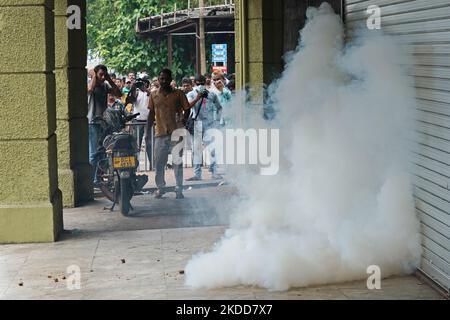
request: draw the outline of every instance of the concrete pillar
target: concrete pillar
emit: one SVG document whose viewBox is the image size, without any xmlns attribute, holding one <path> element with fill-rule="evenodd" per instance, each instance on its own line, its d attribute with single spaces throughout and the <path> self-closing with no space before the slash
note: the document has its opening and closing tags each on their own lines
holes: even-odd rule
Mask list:
<svg viewBox="0 0 450 320">
<path fill-rule="evenodd" d="M 281 72 L 283 68 L 283 2 L 276 0 L 238 0 L 236 3 L 236 66 L 238 87 L 242 88 L 246 85 L 251 86 L 251 101 L 258 103 L 263 103 L 263 89 L 264 85 L 270 84 Z"/>
<path fill-rule="evenodd" d="M 0 113 L 0 243 L 49 242 L 55 241 L 63 229 L 61 192 L 58 188 L 56 117 L 54 62 L 55 50 L 53 0 L 0 0 L 0 79 Z"/>
<path fill-rule="evenodd" d="M 245 67 L 246 63 L 242 63 L 243 61 L 248 62 L 247 51 L 247 46 L 246 44 L 248 35 L 246 29 L 247 24 L 245 24 L 247 11 L 245 5 L 244 0 L 236 0 L 235 5 L 235 58 L 236 80 L 236 89 L 242 89 L 247 81 L 248 76 Z"/>
<path fill-rule="evenodd" d="M 86 117 L 87 113 L 87 93 L 86 82 L 87 76 L 85 67 L 87 58 L 85 17 L 86 11 L 86 0 L 57 0 L 55 4 L 55 45 L 56 49 L 55 56 L 57 128 L 58 144 L 58 168 L 59 186 L 63 195 L 63 203 L 65 207 L 74 207 L 83 202 L 93 199 L 93 188 L 90 173 L 91 168 L 88 159 L 88 125 Z M 75 4 L 81 11 L 81 29 L 68 30 L 67 24 L 67 8 Z"/>
</svg>

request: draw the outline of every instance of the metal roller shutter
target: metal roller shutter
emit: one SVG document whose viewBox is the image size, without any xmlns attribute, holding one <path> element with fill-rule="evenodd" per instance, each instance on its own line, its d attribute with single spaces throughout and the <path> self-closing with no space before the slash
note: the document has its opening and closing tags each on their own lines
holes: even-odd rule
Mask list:
<svg viewBox="0 0 450 320">
<path fill-rule="evenodd" d="M 448 291 L 450 287 L 450 130 L 450 0 L 346 0 L 345 5 L 345 19 L 349 35 L 358 26 L 366 23 L 367 16 L 366 11 L 370 5 L 378 5 L 381 9 L 383 30 L 388 33 L 397 35 L 400 40 L 416 58 L 416 64 L 409 69 L 410 74 L 415 80 L 419 112 L 417 121 L 418 141 L 412 147 L 415 172 L 414 190 L 416 201 L 416 210 L 421 222 L 423 252 L 421 270 Z"/>
</svg>

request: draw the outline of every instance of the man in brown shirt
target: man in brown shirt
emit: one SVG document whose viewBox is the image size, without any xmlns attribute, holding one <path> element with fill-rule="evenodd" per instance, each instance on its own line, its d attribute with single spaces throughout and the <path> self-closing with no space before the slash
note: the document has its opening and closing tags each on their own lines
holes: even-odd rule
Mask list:
<svg viewBox="0 0 450 320">
<path fill-rule="evenodd" d="M 148 128 L 151 128 L 155 122 L 155 156 L 156 184 L 158 189 L 155 196 L 157 198 L 161 198 L 165 192 L 165 168 L 167 164 L 169 154 L 178 141 L 173 142 L 170 137 L 174 131 L 183 127 L 184 113 L 189 111 L 200 99 L 200 95 L 194 103 L 189 103 L 185 95 L 181 90 L 172 88 L 170 85 L 172 81 L 172 72 L 168 69 L 163 69 L 159 76 L 160 89 L 151 93 L 149 100 L 149 108 L 150 112 L 148 120 Z M 183 199 L 183 164 L 174 165 L 174 169 L 177 187 L 176 191 L 177 195 L 177 199 Z M 151 137 L 148 133 L 146 137 Z"/>
</svg>

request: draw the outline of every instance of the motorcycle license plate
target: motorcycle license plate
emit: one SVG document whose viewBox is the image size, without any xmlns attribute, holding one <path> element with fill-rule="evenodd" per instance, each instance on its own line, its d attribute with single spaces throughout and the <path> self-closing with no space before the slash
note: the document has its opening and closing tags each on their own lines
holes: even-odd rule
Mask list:
<svg viewBox="0 0 450 320">
<path fill-rule="evenodd" d="M 115 157 L 113 160 L 113 165 L 115 169 L 129 168 L 133 168 L 136 167 L 136 161 L 135 157 Z"/>
</svg>

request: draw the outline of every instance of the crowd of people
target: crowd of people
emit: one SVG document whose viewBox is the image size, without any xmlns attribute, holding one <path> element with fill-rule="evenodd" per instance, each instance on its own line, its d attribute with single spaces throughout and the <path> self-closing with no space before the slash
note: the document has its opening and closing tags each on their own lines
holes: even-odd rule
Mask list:
<svg viewBox="0 0 450 320">
<path fill-rule="evenodd" d="M 205 133 L 210 129 L 224 127 L 228 121 L 224 116 L 223 109 L 229 108 L 235 87 L 234 75 L 228 76 L 217 71 L 210 74 L 184 77 L 179 85 L 173 78 L 172 71 L 164 68 L 157 77 L 151 78 L 145 71 L 138 74 L 131 72 L 125 77 L 119 77 L 114 74 L 109 74 L 106 66 L 100 65 L 89 71 L 88 87 L 89 105 L 88 119 L 89 123 L 89 146 L 90 162 L 93 167 L 97 166 L 95 154 L 101 142 L 99 138 L 101 129 L 100 122 L 107 108 L 112 108 L 121 112 L 125 115 L 140 113 L 133 121 L 132 131 L 136 138 L 139 151 L 144 141 L 147 155 L 150 160 L 154 157 L 157 190 L 155 194 L 156 198 L 161 198 L 165 192 L 165 169 L 174 144 L 171 139 L 172 132 L 180 128 L 186 127 L 191 134 L 202 139 L 193 139 L 193 158 L 195 175 L 187 180 L 192 181 L 202 180 L 203 148 L 211 142 Z M 177 186 L 177 199 L 183 199 L 183 165 L 173 165 Z M 217 173 L 217 166 L 215 160 L 215 150 L 209 149 L 211 162 L 209 168 L 213 179 L 222 179 Z M 98 177 L 93 173 L 94 185 L 99 185 Z M 154 130 L 154 142 L 152 138 L 151 130 Z"/>
</svg>

